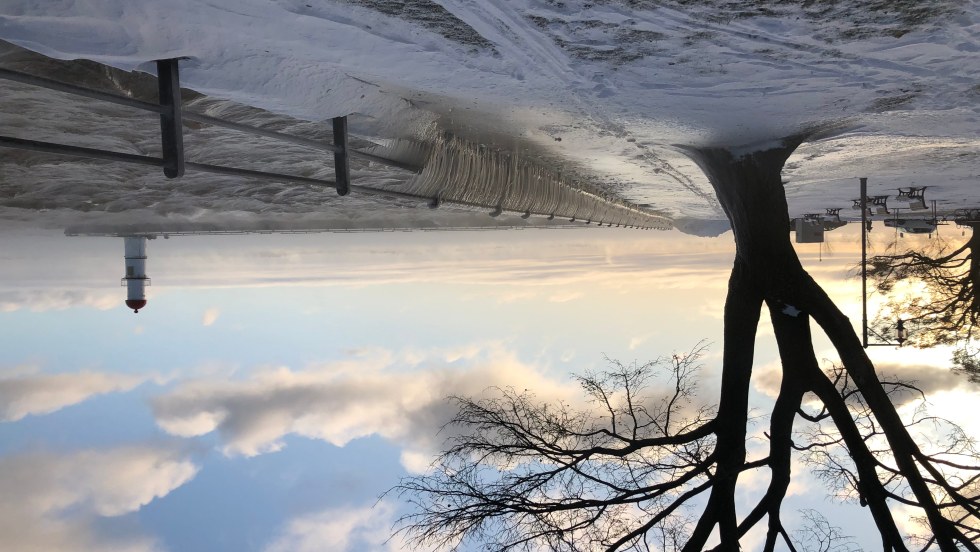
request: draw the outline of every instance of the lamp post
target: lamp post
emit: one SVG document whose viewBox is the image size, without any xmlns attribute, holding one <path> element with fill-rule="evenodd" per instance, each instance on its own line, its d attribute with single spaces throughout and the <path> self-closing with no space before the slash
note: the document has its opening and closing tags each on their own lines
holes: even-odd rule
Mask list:
<svg viewBox="0 0 980 552">
<path fill-rule="evenodd" d="M 902 319 L 898 319 L 897 323 L 896 332 L 898 345 L 901 346 L 908 338 L 908 332 L 904 325 L 904 321 Z"/>
<path fill-rule="evenodd" d="M 892 346 L 896 344 L 887 341 L 880 343 L 869 343 L 868 338 L 869 333 L 867 311 L 867 185 L 867 178 L 861 176 L 860 181 L 861 232 L 861 245 L 862 263 L 861 267 L 862 279 L 862 344 L 865 349 L 871 346 Z M 896 324 L 897 345 L 901 347 L 908 338 L 908 331 L 905 327 L 903 319 L 899 318 Z M 871 330 L 878 338 L 884 340 L 884 338 Z"/>
<path fill-rule="evenodd" d="M 905 327 L 903 319 L 898 319 L 896 323 L 896 343 L 888 342 L 887 339 L 870 329 L 865 324 L 863 338 L 863 347 L 866 348 L 873 346 L 896 346 L 901 347 L 908 340 L 909 332 Z M 872 334 L 878 339 L 883 341 L 876 343 L 868 343 L 868 333 Z"/>
<path fill-rule="evenodd" d="M 867 177 L 861 177 L 860 180 L 861 235 L 862 273 L 862 318 L 863 336 L 862 343 L 864 348 L 868 348 L 867 307 L 867 261 L 866 257 L 867 235 Z"/>
</svg>

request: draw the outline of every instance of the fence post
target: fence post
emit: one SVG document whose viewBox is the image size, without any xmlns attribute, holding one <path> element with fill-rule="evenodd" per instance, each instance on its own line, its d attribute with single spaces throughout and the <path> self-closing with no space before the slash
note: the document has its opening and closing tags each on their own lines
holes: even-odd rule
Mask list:
<svg viewBox="0 0 980 552">
<path fill-rule="evenodd" d="M 164 175 L 169 178 L 176 178 L 184 175 L 184 154 L 182 134 L 181 100 L 179 76 L 177 59 L 157 60 L 159 103 L 164 109 L 160 115 Z"/>
<path fill-rule="evenodd" d="M 347 117 L 333 117 L 333 132 L 334 144 L 338 149 L 334 154 L 336 178 L 336 191 L 339 196 L 343 196 L 348 194 L 350 190 L 350 179 L 347 124 Z"/>
<path fill-rule="evenodd" d="M 862 346 L 866 349 L 868 345 L 867 297 L 867 208 L 867 178 L 862 177 L 859 179 L 860 187 L 861 229 L 861 245 L 862 265 L 861 269 L 862 283 Z"/>
</svg>

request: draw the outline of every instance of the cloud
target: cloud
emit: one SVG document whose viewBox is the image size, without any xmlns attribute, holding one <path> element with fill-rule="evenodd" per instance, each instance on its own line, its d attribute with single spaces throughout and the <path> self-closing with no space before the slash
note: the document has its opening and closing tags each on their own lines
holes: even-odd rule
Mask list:
<svg viewBox="0 0 980 552">
<path fill-rule="evenodd" d="M 155 276 L 181 287 L 212 287 L 219 281 L 222 287 L 309 286 L 370 286 L 412 282 L 459 284 L 484 287 L 498 295 L 501 302 L 513 302 L 539 296 L 560 299 L 585 288 L 620 292 L 656 288 L 724 290 L 732 252 L 731 241 L 705 240 L 675 233 L 621 233 L 562 231 L 531 231 L 494 233 L 453 232 L 398 235 L 398 247 L 392 247 L 390 234 L 362 234 L 323 249 L 323 235 L 292 236 L 249 241 L 233 249 L 214 247 L 213 236 L 195 240 L 152 244 L 149 252 Z M 56 310 L 85 305 L 105 309 L 121 307 L 125 295 L 105 290 L 104 285 L 118 280 L 106 280 L 105 263 L 115 263 L 121 240 L 109 238 L 79 245 L 79 241 L 52 235 L 48 250 L 57 252 L 72 269 L 73 288 L 65 288 L 61 280 L 38 280 L 38 274 L 47 274 L 48 257 L 34 255 L 36 237 L 16 237 L 9 245 L 17 251 L 16 262 L 0 266 L 0 310 Z M 105 253 L 92 255 L 96 244 Z"/>
<path fill-rule="evenodd" d="M 125 297 L 118 292 L 112 293 L 90 290 L 72 290 L 48 288 L 49 289 L 26 289 L 0 290 L 0 312 L 14 312 L 20 310 L 27 310 L 38 312 L 63 310 L 76 307 L 89 307 L 101 310 L 107 310 L 119 307 L 123 305 Z"/>
<path fill-rule="evenodd" d="M 793 475 L 786 491 L 785 497 L 805 496 L 818 490 L 821 485 L 814 479 L 809 467 L 801 459 L 798 455 L 794 455 L 791 460 L 791 471 Z M 761 497 L 772 482 L 772 473 L 768 467 L 747 470 L 741 473 L 738 478 L 739 490 L 743 492 L 745 497 Z M 761 433 L 769 431 L 769 427 L 765 424 L 756 429 L 754 437 L 751 441 L 747 441 L 748 457 L 752 460 L 762 459 L 769 455 L 769 440 Z M 752 504 L 752 499 L 747 501 Z"/>
<path fill-rule="evenodd" d="M 502 292 L 497 295 L 497 302 L 501 304 L 507 304 L 519 302 L 526 300 L 532 300 L 536 298 L 537 294 L 536 292 L 525 290 L 510 290 Z"/>
<path fill-rule="evenodd" d="M 362 550 L 389 551 L 402 550 L 402 544 L 396 540 L 388 540 L 395 517 L 395 508 L 390 502 L 382 501 L 372 507 L 331 509 L 299 517 L 289 522 L 279 536 L 265 548 L 265 552 L 320 552 L 328 549 L 337 552 L 358 551 Z"/>
<path fill-rule="evenodd" d="M 879 377 L 884 380 L 906 382 L 914 385 L 918 388 L 928 397 L 958 388 L 966 388 L 969 384 L 967 378 L 952 371 L 948 365 L 942 366 L 914 364 L 878 364 Z"/>
<path fill-rule="evenodd" d="M 580 291 L 566 291 L 551 295 L 548 299 L 549 302 L 558 303 L 562 303 L 572 301 L 579 298 L 583 297 L 584 293 Z"/>
<path fill-rule="evenodd" d="M 177 451 L 158 447 L 131 446 L 107 450 L 85 450 L 64 454 L 38 452 L 20 454 L 0 459 L 0 486 L 4 491 L 3 496 L 19 496 L 18 505 L 26 510 L 43 513 L 60 512 L 76 506 L 102 516 L 117 516 L 134 511 L 189 481 L 197 472 L 196 466 Z"/>
<path fill-rule="evenodd" d="M 160 446 L 129 446 L 106 450 L 84 450 L 67 453 L 39 452 L 22 453 L 0 458 L 0 549 L 12 552 L 42 550 L 71 550 L 75 551 L 100 550 L 150 551 L 160 549 L 152 539 L 139 535 L 103 534 L 96 528 L 104 525 L 104 519 L 123 515 L 134 511 L 191 480 L 199 469 L 182 452 Z"/>
<path fill-rule="evenodd" d="M 440 430 L 456 410 L 446 397 L 453 395 L 477 396 L 498 385 L 537 390 L 539 400 L 548 401 L 578 396 L 577 389 L 569 380 L 558 382 L 545 378 L 537 368 L 524 362 L 498 344 L 486 344 L 478 348 L 466 347 L 397 353 L 381 350 L 363 351 L 346 360 L 299 370 L 279 366 L 256 371 L 244 380 L 204 379 L 187 382 L 153 400 L 153 409 L 158 425 L 170 434 L 187 437 L 217 432 L 221 438 L 225 454 L 251 456 L 281 449 L 284 437 L 291 434 L 324 440 L 340 447 L 359 437 L 379 435 L 400 444 L 406 450 L 403 456 L 407 468 L 418 469 L 441 442 Z"/>
<path fill-rule="evenodd" d="M 206 327 L 213 325 L 216 322 L 220 315 L 220 309 L 212 307 L 205 310 L 202 316 L 202 325 Z"/>
<path fill-rule="evenodd" d="M 356 351 L 348 359 L 299 370 L 283 366 L 262 368 L 237 379 L 207 378 L 184 382 L 151 401 L 157 425 L 169 434 L 188 438 L 215 433 L 223 453 L 230 456 L 253 456 L 281 450 L 290 435 L 322 440 L 341 448 L 352 440 L 374 435 L 382 437 L 399 448 L 402 467 L 416 474 L 425 471 L 443 444 L 458 428 L 444 426 L 458 411 L 450 396 L 479 397 L 497 393 L 493 388 L 509 388 L 534 393 L 533 403 L 555 404 L 561 402 L 575 408 L 590 409 L 578 383 L 563 374 L 547 376 L 544 369 L 522 361 L 500 343 L 488 343 L 481 346 L 396 352 L 380 349 Z M 672 392 L 674 386 L 661 375 L 645 394 L 650 401 L 658 401 L 662 392 Z M 700 392 L 690 405 L 682 405 L 681 416 L 693 415 L 703 401 Z M 658 391 L 658 382 L 666 385 Z"/>
<path fill-rule="evenodd" d="M 642 344 L 649 340 L 650 335 L 645 335 L 641 336 L 635 336 L 631 338 L 628 345 L 628 349 L 631 351 L 635 350 Z"/>
<path fill-rule="evenodd" d="M 29 415 L 38 415 L 51 413 L 68 406 L 80 403 L 96 395 L 114 392 L 127 391 L 149 379 L 147 376 L 139 376 L 86 371 L 75 373 L 45 374 L 31 370 L 15 372 L 0 373 L 0 422 L 19 420 Z"/>
<path fill-rule="evenodd" d="M 774 398 L 778 396 L 782 378 L 782 368 L 780 362 L 777 360 L 754 368 L 752 379 L 755 389 L 769 397 Z"/>
<path fill-rule="evenodd" d="M 900 364 L 889 362 L 879 362 L 876 368 L 880 381 L 897 381 L 915 385 L 928 397 L 956 389 L 966 389 L 970 385 L 965 377 L 954 372 L 947 366 L 940 366 L 924 364 Z M 776 397 L 779 391 L 782 375 L 782 369 L 778 360 L 755 369 L 753 379 L 756 390 L 770 397 Z M 919 399 L 919 394 L 911 392 L 902 392 L 892 396 L 894 402 L 901 404 Z"/>
</svg>

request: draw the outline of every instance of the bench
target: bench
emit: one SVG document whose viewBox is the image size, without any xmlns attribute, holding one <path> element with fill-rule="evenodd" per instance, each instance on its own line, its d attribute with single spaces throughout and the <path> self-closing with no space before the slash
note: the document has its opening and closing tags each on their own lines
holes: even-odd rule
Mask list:
<svg viewBox="0 0 980 552">
<path fill-rule="evenodd" d="M 911 210 L 923 210 L 927 208 L 924 196 L 925 191 L 928 186 L 919 187 L 898 188 L 898 199 L 903 200 L 907 200 Z"/>
</svg>

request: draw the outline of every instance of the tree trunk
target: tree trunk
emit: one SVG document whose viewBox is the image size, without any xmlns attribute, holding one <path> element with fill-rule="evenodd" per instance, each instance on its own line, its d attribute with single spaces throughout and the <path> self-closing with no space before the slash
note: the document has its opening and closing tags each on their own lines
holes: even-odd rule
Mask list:
<svg viewBox="0 0 980 552">
<path fill-rule="evenodd" d="M 735 504 L 735 490 L 738 476 L 745 461 L 746 454 L 745 443 L 748 414 L 748 399 L 754 353 L 754 343 L 763 299 L 745 273 L 744 263 L 737 257 L 730 277 L 724 317 L 724 353 L 720 400 L 715 422 L 717 467 L 710 496 L 703 514 L 682 552 L 700 552 L 704 547 L 714 525 L 719 525 L 721 544 L 716 550 L 720 552 L 737 552 L 739 535 Z"/>
<path fill-rule="evenodd" d="M 980 224 L 971 224 L 971 235 L 967 245 L 967 251 L 969 262 L 968 277 L 963 286 L 969 289 L 965 296 L 967 304 L 965 310 L 965 325 L 968 332 L 968 338 L 972 338 L 974 329 L 980 322 L 980 253 L 980 235 L 978 231 Z"/>
<path fill-rule="evenodd" d="M 943 518 L 914 460 L 917 448 L 884 390 L 849 321 L 803 268 L 789 239 L 789 215 L 780 173 L 784 163 L 803 137 L 791 137 L 775 148 L 737 156 L 724 149 L 698 150 L 691 155 L 708 177 L 732 225 L 736 246 L 735 270 L 744 281 L 739 288 L 750 290 L 753 302 L 760 296 L 775 310 L 785 316 L 811 315 L 829 336 L 840 355 L 846 370 L 861 392 L 874 415 L 879 422 L 893 451 L 896 461 L 936 535 L 936 541 L 943 551 L 956 551 L 949 522 Z M 724 373 L 745 371 L 744 367 L 729 366 L 729 359 L 751 357 L 745 350 L 753 348 L 755 330 L 736 341 L 728 339 L 728 320 L 726 307 L 726 328 Z M 893 540 L 893 523 L 882 528 L 884 540 Z M 723 545 L 728 534 L 719 516 Z M 853 425 L 853 421 L 835 418 L 834 422 Z M 719 548 L 737 550 L 737 542 Z M 878 522 L 887 521 L 879 511 L 875 516 Z M 740 349 L 738 353 L 729 353 L 731 346 Z M 727 416 L 719 410 L 719 418 Z"/>
<path fill-rule="evenodd" d="M 787 379 L 795 383 L 795 390 L 802 396 L 801 389 L 814 392 L 825 404 L 849 451 L 859 477 L 863 502 L 868 505 L 881 536 L 884 550 L 908 551 L 888 507 L 884 488 L 880 485 L 876 472 L 876 460 L 863 441 L 860 433 L 854 425 L 850 412 L 834 385 L 819 367 L 813 348 L 808 316 L 790 317 L 771 307 L 771 316 L 778 345 L 783 369 L 783 388 L 788 387 Z M 772 415 L 775 420 L 777 412 L 775 408 Z M 780 399 L 784 395 L 781 388 Z"/>
</svg>

